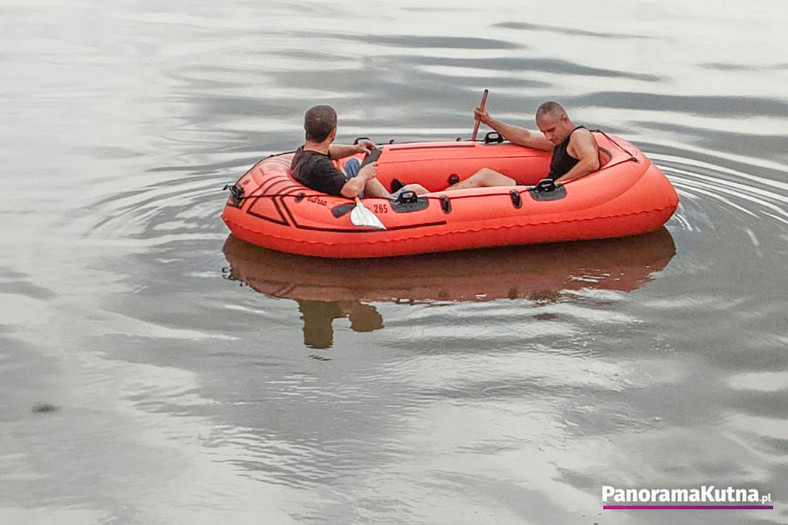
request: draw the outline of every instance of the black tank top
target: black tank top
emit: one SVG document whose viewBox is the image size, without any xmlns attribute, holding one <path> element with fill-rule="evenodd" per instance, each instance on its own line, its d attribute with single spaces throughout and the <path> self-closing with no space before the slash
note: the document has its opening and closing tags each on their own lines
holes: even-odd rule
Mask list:
<svg viewBox="0 0 788 525">
<path fill-rule="evenodd" d="M 554 147 L 550 167 L 550 171 L 548 178 L 555 180 L 570 171 L 580 160 L 569 155 L 567 149 L 571 136 L 577 129 L 584 128 L 584 126 L 579 126 L 574 128 L 562 143 Z"/>
</svg>

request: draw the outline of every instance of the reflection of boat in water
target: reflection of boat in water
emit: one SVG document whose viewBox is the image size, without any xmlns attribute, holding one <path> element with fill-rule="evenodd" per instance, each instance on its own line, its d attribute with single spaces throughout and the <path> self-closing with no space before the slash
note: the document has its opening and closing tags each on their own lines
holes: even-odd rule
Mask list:
<svg viewBox="0 0 788 525">
<path fill-rule="evenodd" d="M 541 302 L 556 301 L 562 292 L 586 288 L 625 291 L 635 290 L 650 280 L 653 273 L 662 270 L 676 253 L 671 234 L 664 227 L 654 232 L 637 236 L 606 240 L 504 248 L 380 259 L 323 259 L 282 253 L 258 247 L 229 236 L 223 248 L 230 266 L 229 278 L 243 282 L 258 291 L 272 297 L 292 299 L 298 302 L 305 321 L 305 344 L 315 347 L 328 347 L 331 343 L 331 320 L 348 316 L 355 331 L 369 331 L 382 327 L 382 319 L 370 302 L 484 301 L 523 298 Z"/>
</svg>

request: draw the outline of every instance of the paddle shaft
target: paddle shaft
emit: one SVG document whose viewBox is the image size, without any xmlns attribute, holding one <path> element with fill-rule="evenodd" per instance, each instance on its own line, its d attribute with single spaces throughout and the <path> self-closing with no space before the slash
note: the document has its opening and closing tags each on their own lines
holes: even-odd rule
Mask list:
<svg viewBox="0 0 788 525">
<path fill-rule="evenodd" d="M 478 117 L 475 121 L 475 125 L 473 131 L 472 138 L 471 136 L 471 141 L 475 141 L 477 136 L 480 124 L 480 120 Z M 489 90 L 485 88 L 482 98 L 480 106 L 479 106 L 481 110 L 484 110 Z"/>
</svg>

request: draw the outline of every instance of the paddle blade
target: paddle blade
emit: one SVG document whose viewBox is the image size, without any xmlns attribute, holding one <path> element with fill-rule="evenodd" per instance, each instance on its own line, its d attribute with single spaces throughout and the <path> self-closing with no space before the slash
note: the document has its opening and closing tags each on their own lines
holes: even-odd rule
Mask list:
<svg viewBox="0 0 788 525">
<path fill-rule="evenodd" d="M 350 214 L 351 221 L 353 225 L 385 230 L 386 228 L 374 213 L 365 207 L 359 198 L 356 198 L 356 205 Z"/>
</svg>

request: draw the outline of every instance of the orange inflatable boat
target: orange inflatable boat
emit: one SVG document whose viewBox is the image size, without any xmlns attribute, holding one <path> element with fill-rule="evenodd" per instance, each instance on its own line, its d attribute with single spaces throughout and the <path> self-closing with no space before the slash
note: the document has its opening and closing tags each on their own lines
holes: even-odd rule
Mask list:
<svg viewBox="0 0 788 525">
<path fill-rule="evenodd" d="M 381 257 L 497 246 L 630 236 L 656 230 L 670 218 L 679 203 L 676 192 L 662 172 L 633 145 L 615 136 L 594 132 L 604 163 L 599 171 L 565 185 L 556 185 L 541 179 L 549 172 L 550 153 L 492 140 L 387 144 L 377 150 L 377 178 L 389 189 L 394 183 L 419 183 L 432 193 L 418 197 L 406 191 L 398 200 L 371 198 L 362 201 L 380 220 L 387 229 L 371 229 L 354 225 L 349 214 L 355 204 L 350 199 L 325 195 L 300 185 L 288 172 L 294 153 L 272 156 L 257 163 L 233 185 L 222 218 L 235 236 L 255 245 L 293 254 L 337 258 Z M 444 191 L 454 181 L 463 180 L 485 166 L 522 182 L 521 186 L 477 188 L 453 191 Z"/>
</svg>

